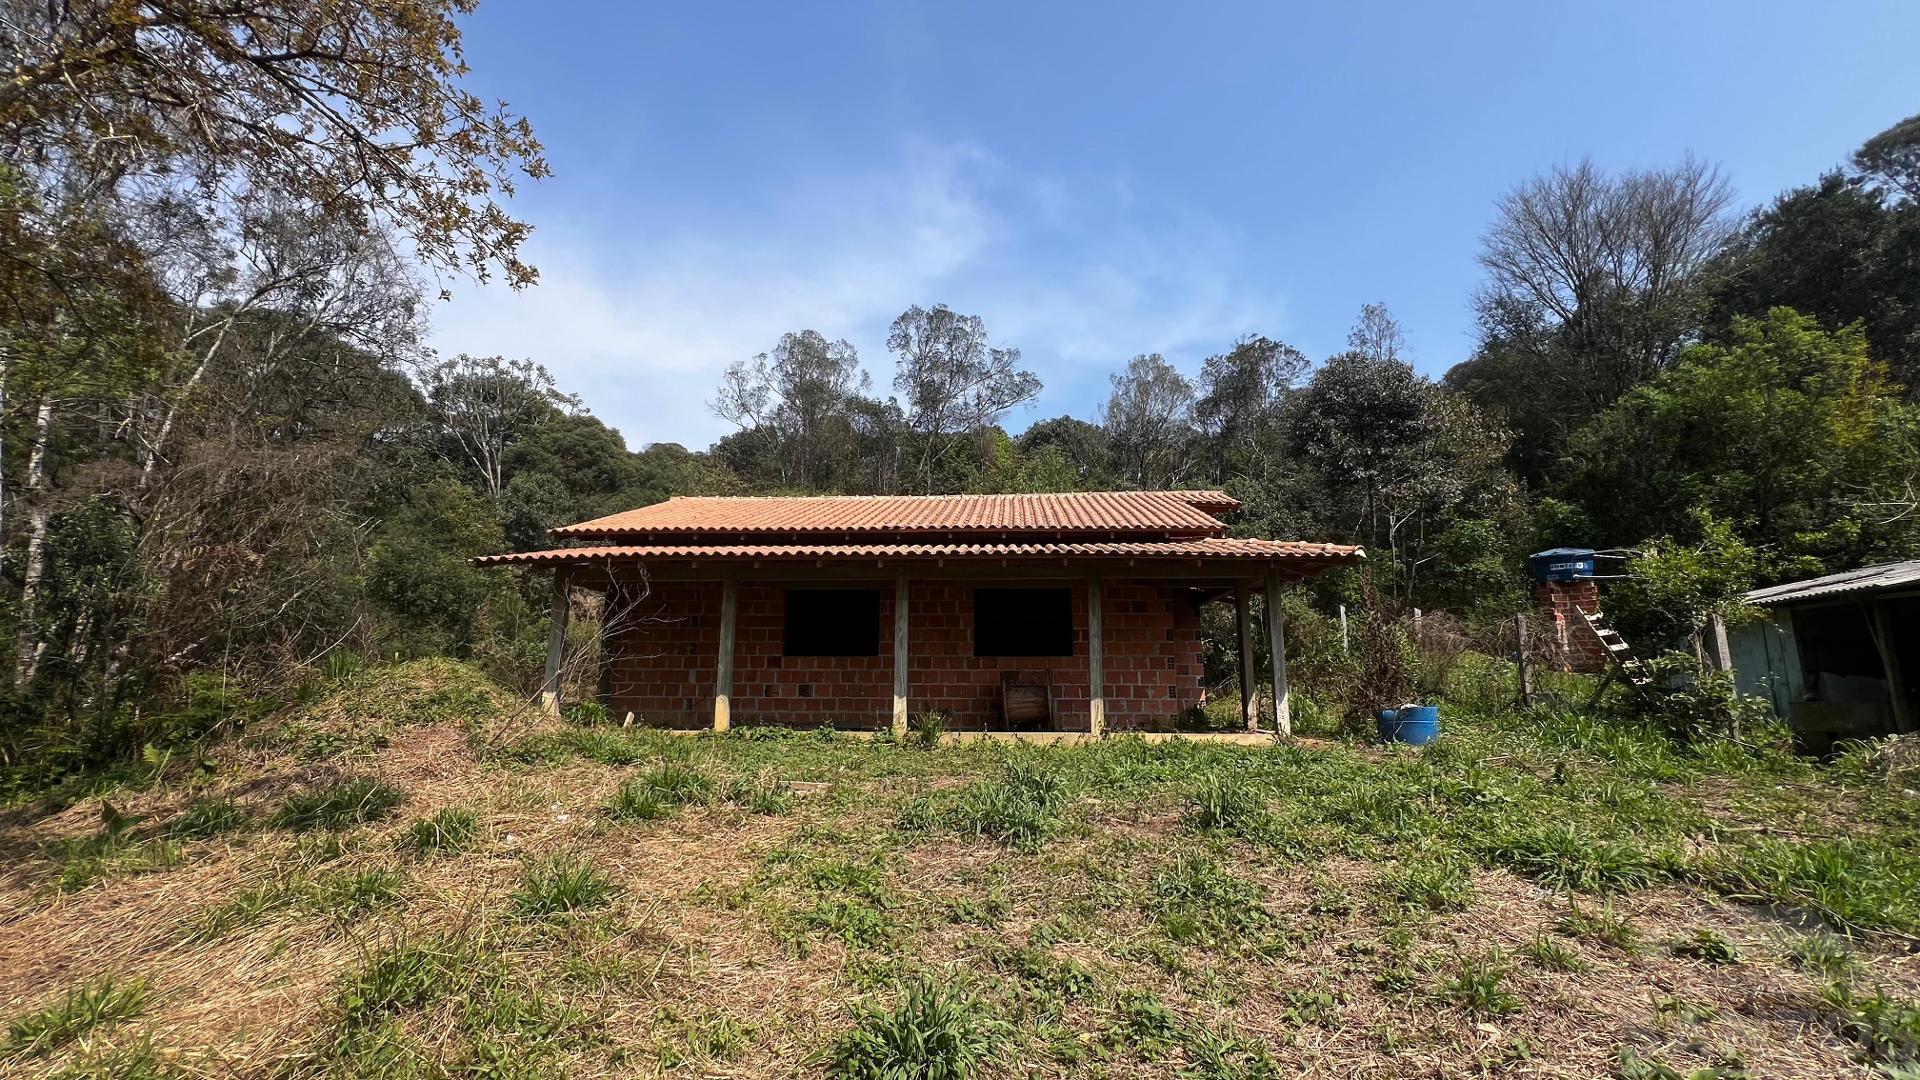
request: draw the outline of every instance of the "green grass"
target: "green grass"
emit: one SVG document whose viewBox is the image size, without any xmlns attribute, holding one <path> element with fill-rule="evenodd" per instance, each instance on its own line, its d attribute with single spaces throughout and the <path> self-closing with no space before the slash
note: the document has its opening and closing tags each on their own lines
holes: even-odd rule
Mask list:
<svg viewBox="0 0 1920 1080">
<path fill-rule="evenodd" d="M 144 980 L 102 977 L 70 988 L 61 997 L 36 1010 L 17 1016 L 7 1022 L 6 1053 L 46 1055 L 102 1026 L 122 1022 L 140 1015 L 154 999 Z"/>
<path fill-rule="evenodd" d="M 325 916 L 344 923 L 400 901 L 409 882 L 405 874 L 391 869 L 375 868 L 366 870 L 340 872 L 309 878 L 294 872 L 265 885 L 245 890 L 225 902 L 205 910 L 187 920 L 187 940 L 203 944 L 213 942 L 237 931 L 258 924 L 275 913 L 292 912 Z"/>
<path fill-rule="evenodd" d="M 470 850 L 479 842 L 481 831 L 478 818 L 473 810 L 463 807 L 447 807 L 411 823 L 401 839 L 404 849 L 421 856 L 437 853 L 452 853 Z"/>
<path fill-rule="evenodd" d="M 1021 851 L 1036 851 L 1063 825 L 1061 814 L 1069 798 L 1066 778 L 1047 761 L 1034 758 L 1015 758 L 1006 762 L 1000 779 L 977 782 L 946 803 L 929 799 L 916 801 L 904 809 L 898 821 L 902 828 L 919 831 L 940 828 L 998 842 Z"/>
<path fill-rule="evenodd" d="M 1472 903 L 1475 893 L 1468 866 L 1459 859 L 1426 856 L 1412 858 L 1389 869 L 1381 875 L 1380 886 L 1384 894 L 1404 908 L 1436 912 L 1457 912 L 1466 910 Z"/>
<path fill-rule="evenodd" d="M 46 1080 L 186 1080 L 189 1074 L 169 1064 L 159 1053 L 149 1038 L 133 1044 L 97 1053 L 84 1054 L 70 1064 L 48 1075 Z"/>
<path fill-rule="evenodd" d="M 1504 953 L 1496 948 L 1485 952 L 1458 956 L 1451 971 L 1438 988 L 1441 996 L 1474 1016 L 1483 1018 L 1500 1016 L 1520 1011 L 1520 1000 L 1506 988 L 1505 981 L 1511 973 L 1511 968 Z"/>
<path fill-rule="evenodd" d="M 274 827 L 295 831 L 339 830 L 384 818 L 406 800 L 405 793 L 393 786 L 371 778 L 357 778 L 294 796 L 286 800 L 272 820 Z"/>
<path fill-rule="evenodd" d="M 618 886 L 594 867 L 576 856 L 561 855 L 531 863 L 526 869 L 519 887 L 510 898 L 511 908 L 516 915 L 525 918 L 540 919 L 601 906 L 607 903 L 619 890 Z"/>
<path fill-rule="evenodd" d="M 655 820 L 668 817 L 684 804 L 708 802 L 715 794 L 715 781 L 704 772 L 681 762 L 668 762 L 643 775 L 625 781 L 606 805 L 607 815 L 615 820 L 636 821 Z"/>
<path fill-rule="evenodd" d="M 1565 973 L 1575 973 L 1587 970 L 1590 966 L 1575 950 L 1543 933 L 1536 933 L 1521 949 L 1521 954 L 1528 958 L 1534 965 L 1544 970 Z"/>
<path fill-rule="evenodd" d="M 866 1005 L 857 1007 L 854 1026 L 834 1044 L 828 1074 L 840 1080 L 964 1080 L 978 1075 L 994 1047 L 997 1028 L 978 1001 L 961 990 L 930 979 L 918 979 L 902 986 L 891 1009 Z"/>
<path fill-rule="evenodd" d="M 1596 942 L 1623 952 L 1634 952 L 1638 946 L 1639 931 L 1626 916 L 1616 911 L 1610 900 L 1606 900 L 1597 908 L 1589 910 L 1575 905 L 1559 921 L 1559 930 L 1572 936 Z"/>
<path fill-rule="evenodd" d="M 243 830 L 250 824 L 250 817 L 230 798 L 209 798 L 195 799 L 168 826 L 169 835 L 184 840 L 198 840 Z"/>
</svg>

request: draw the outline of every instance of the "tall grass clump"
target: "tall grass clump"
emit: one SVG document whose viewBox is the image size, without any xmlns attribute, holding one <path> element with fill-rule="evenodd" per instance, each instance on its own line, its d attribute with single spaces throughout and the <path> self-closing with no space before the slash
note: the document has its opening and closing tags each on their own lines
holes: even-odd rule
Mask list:
<svg viewBox="0 0 1920 1080">
<path fill-rule="evenodd" d="M 680 762 L 668 762 L 645 774 L 626 781 L 609 801 L 605 809 L 610 817 L 623 820 L 654 820 L 670 816 L 678 807 L 691 803 L 706 802 L 714 796 L 715 784 L 711 777 L 691 766 Z"/>
<path fill-rule="evenodd" d="M 920 978 L 903 986 L 896 1006 L 889 1011 L 862 1005 L 857 1011 L 855 1026 L 836 1041 L 829 1073 L 838 1080 L 966 1080 L 977 1075 L 995 1044 L 995 1029 L 981 1004 L 963 991 Z"/>
<path fill-rule="evenodd" d="M 470 849 L 479 840 L 480 828 L 478 818 L 474 811 L 465 807 L 448 807 L 410 823 L 402 839 L 402 846 L 417 855 L 423 856 L 435 852 L 458 852 Z"/>
<path fill-rule="evenodd" d="M 1266 819 L 1266 805 L 1258 792 L 1242 778 L 1218 773 L 1209 773 L 1191 795 L 1188 819 L 1193 826 L 1202 830 L 1234 832 L 1247 830 Z"/>
<path fill-rule="evenodd" d="M 275 827 L 296 831 L 338 830 L 385 817 L 406 800 L 405 792 L 378 780 L 362 777 L 290 797 L 272 819 Z"/>
<path fill-rule="evenodd" d="M 520 886 L 511 897 L 512 908 L 516 915 L 527 918 L 543 918 L 603 905 L 618 891 L 618 886 L 584 861 L 571 855 L 561 855 L 532 864 L 526 869 Z"/>
<path fill-rule="evenodd" d="M 143 980 L 116 980 L 110 977 L 103 977 L 69 989 L 62 997 L 37 1010 L 17 1016 L 8 1022 L 4 1052 L 9 1055 L 27 1053 L 44 1055 L 70 1043 L 101 1025 L 125 1021 L 141 1014 L 151 1001 L 151 993 Z"/>
<path fill-rule="evenodd" d="M 1037 760 L 1010 760 L 1000 781 L 979 783 L 968 789 L 947 820 L 956 831 L 990 839 L 1024 851 L 1036 850 L 1060 825 L 1060 813 L 1068 799 L 1065 782 L 1059 774 Z"/>
</svg>

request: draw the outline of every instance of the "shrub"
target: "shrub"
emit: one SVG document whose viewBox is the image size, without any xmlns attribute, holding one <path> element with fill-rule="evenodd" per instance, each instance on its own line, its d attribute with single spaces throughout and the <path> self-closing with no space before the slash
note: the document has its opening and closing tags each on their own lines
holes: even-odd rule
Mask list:
<svg viewBox="0 0 1920 1080">
<path fill-rule="evenodd" d="M 965 1080 L 975 1075 L 994 1045 L 993 1033 L 980 1003 L 962 991 L 921 978 L 902 987 L 899 1001 L 890 1012 L 863 1006 L 857 1013 L 855 1026 L 835 1044 L 830 1075 L 847 1080 Z"/>
<path fill-rule="evenodd" d="M 372 778 L 359 778 L 288 798 L 272 821 L 276 827 L 296 831 L 335 830 L 382 818 L 407 800 L 405 794 L 397 788 Z"/>
<path fill-rule="evenodd" d="M 602 726 L 611 722 L 611 714 L 604 704 L 596 701 L 581 701 L 568 706 L 564 712 L 564 718 L 570 723 L 584 727 Z"/>
<path fill-rule="evenodd" d="M 542 918 L 603 905 L 618 891 L 618 885 L 601 875 L 589 864 L 573 856 L 562 855 L 533 864 L 526 869 L 520 886 L 511 898 L 513 912 L 523 917 Z"/>
<path fill-rule="evenodd" d="M 1561 930 L 1574 936 L 1593 940 L 1625 952 L 1633 952 L 1638 940 L 1638 932 L 1628 919 L 1615 911 L 1610 899 L 1603 902 L 1600 908 L 1591 912 L 1574 905 L 1559 923 Z"/>
<path fill-rule="evenodd" d="M 467 952 L 447 942 L 429 941 L 392 948 L 375 955 L 364 969 L 346 978 L 339 993 L 339 1008 L 347 1029 L 362 1030 L 399 1011 L 419 1008 L 461 991 L 464 980 L 461 973 L 473 963 Z"/>
<path fill-rule="evenodd" d="M 770 769 L 750 778 L 736 778 L 728 783 L 726 794 L 727 801 L 738 805 L 755 814 L 770 815 L 784 814 L 792 807 L 793 793 Z"/>
</svg>

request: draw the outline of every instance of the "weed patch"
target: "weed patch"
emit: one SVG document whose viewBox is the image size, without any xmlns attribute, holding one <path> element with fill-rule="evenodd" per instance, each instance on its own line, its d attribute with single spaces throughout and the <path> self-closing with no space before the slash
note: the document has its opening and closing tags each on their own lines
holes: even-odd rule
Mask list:
<svg viewBox="0 0 1920 1080">
<path fill-rule="evenodd" d="M 411 823 L 402 837 L 402 847 L 416 855 L 423 856 L 438 852 L 458 852 L 470 850 L 479 840 L 480 828 L 477 816 L 472 810 L 464 807 L 447 807 Z"/>
<path fill-rule="evenodd" d="M 5 1049 L 8 1054 L 47 1054 L 104 1025 L 121 1022 L 140 1015 L 153 1000 L 145 982 L 141 980 L 120 980 L 104 977 L 72 988 L 60 998 L 34 1011 L 17 1016 L 8 1022 Z"/>
<path fill-rule="evenodd" d="M 854 1026 L 835 1043 L 829 1074 L 841 1080 L 904 1080 L 911 1077 L 927 1080 L 967 1080 L 977 1074 L 994 1045 L 997 1028 L 980 1003 L 963 991 L 924 979 L 905 984 L 894 1007 L 888 1011 L 866 1005 L 858 1009 Z"/>
<path fill-rule="evenodd" d="M 278 828 L 296 831 L 339 830 L 383 818 L 406 800 L 405 793 L 386 783 L 369 778 L 358 778 L 289 798 L 273 818 L 273 825 Z"/>
<path fill-rule="evenodd" d="M 510 898 L 511 908 L 515 914 L 525 918 L 545 918 L 603 905 L 618 891 L 618 886 L 585 861 L 571 855 L 561 855 L 534 863 L 526 869 L 519 887 Z"/>
</svg>

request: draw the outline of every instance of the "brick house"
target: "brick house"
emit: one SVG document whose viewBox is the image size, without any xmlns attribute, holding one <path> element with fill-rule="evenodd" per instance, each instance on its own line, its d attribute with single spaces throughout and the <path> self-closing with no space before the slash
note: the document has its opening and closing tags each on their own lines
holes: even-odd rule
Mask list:
<svg viewBox="0 0 1920 1080">
<path fill-rule="evenodd" d="M 1203 704 L 1201 606 L 1224 599 L 1235 603 L 1241 650 L 1243 721 L 1254 730 L 1249 594 L 1278 589 L 1364 557 L 1357 547 L 1289 541 L 1228 538 L 1222 517 L 1239 503 L 1216 490 L 939 496 L 685 497 L 553 530 L 554 537 L 584 545 L 480 558 L 479 565 L 551 567 L 556 575 L 545 701 L 555 708 L 569 598 L 576 587 L 603 593 L 601 697 L 613 714 L 637 723 L 725 730 L 733 723 L 905 728 L 911 714 L 937 710 L 953 730 L 1044 730 L 1092 733 L 1157 726 Z M 1289 729 L 1283 626 L 1270 619 L 1276 710 L 1276 732 Z"/>
</svg>

